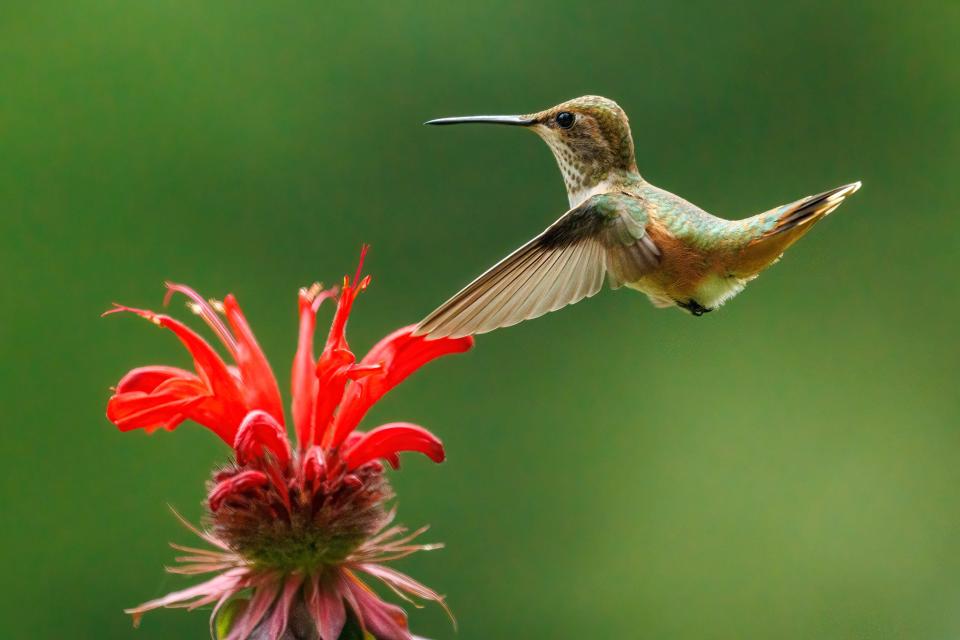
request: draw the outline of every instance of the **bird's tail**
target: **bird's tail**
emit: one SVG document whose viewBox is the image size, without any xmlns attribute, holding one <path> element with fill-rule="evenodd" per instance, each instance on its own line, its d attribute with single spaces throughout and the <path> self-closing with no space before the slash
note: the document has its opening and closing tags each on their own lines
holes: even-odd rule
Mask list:
<svg viewBox="0 0 960 640">
<path fill-rule="evenodd" d="M 842 204 L 846 197 L 856 192 L 861 186 L 861 182 L 857 181 L 816 195 L 810 196 L 741 221 L 750 227 L 752 237 L 742 251 L 742 261 L 743 275 L 755 274 L 776 260 L 786 249 L 809 231 L 818 222 Z"/>
<path fill-rule="evenodd" d="M 774 226 L 764 233 L 761 238 L 782 234 L 803 226 L 810 226 L 836 209 L 844 200 L 848 196 L 856 192 L 861 186 L 861 181 L 838 187 L 817 195 L 811 196 L 781 207 L 762 215 L 773 215 L 776 219 Z"/>
</svg>

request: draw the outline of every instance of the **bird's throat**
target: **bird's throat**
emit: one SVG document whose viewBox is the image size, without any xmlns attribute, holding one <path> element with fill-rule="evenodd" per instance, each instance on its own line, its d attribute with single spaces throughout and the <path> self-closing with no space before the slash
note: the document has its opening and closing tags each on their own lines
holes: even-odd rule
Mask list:
<svg viewBox="0 0 960 640">
<path fill-rule="evenodd" d="M 595 195 L 617 191 L 628 191 L 644 182 L 641 176 L 635 172 L 612 171 L 598 176 L 593 180 L 569 180 L 564 170 L 564 180 L 567 190 L 570 208 L 576 207 Z"/>
</svg>

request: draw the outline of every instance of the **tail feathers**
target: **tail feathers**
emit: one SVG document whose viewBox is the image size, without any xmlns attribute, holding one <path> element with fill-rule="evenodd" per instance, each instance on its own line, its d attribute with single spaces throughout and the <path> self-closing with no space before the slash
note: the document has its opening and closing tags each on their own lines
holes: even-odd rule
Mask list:
<svg viewBox="0 0 960 640">
<path fill-rule="evenodd" d="M 766 217 L 773 215 L 775 219 L 773 226 L 764 232 L 758 239 L 769 238 L 808 224 L 828 215 L 840 205 L 846 197 L 856 192 L 861 186 L 861 181 L 835 188 L 823 193 L 805 198 L 762 215 Z"/>
<path fill-rule="evenodd" d="M 839 206 L 845 198 L 858 190 L 861 185 L 859 181 L 785 205 L 742 221 L 747 228 L 747 243 L 740 251 L 735 265 L 730 272 L 739 277 L 748 279 L 754 277 L 764 269 L 777 261 L 784 251 L 808 232 L 814 224 Z"/>
</svg>

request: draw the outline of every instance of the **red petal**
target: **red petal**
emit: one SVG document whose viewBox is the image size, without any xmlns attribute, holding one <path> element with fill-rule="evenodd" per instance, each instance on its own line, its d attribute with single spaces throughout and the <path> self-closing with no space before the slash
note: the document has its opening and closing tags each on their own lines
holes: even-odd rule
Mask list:
<svg viewBox="0 0 960 640">
<path fill-rule="evenodd" d="M 116 305 L 115 309 L 109 313 L 121 311 L 132 312 L 160 326 L 171 330 L 181 341 L 193 357 L 195 366 L 203 381 L 209 386 L 213 396 L 217 397 L 219 402 L 211 407 L 220 413 L 215 417 L 218 424 L 218 432 L 228 443 L 232 443 L 236 430 L 247 411 L 247 409 L 236 380 L 220 357 L 206 341 L 186 326 L 170 317 L 144 310 Z"/>
<path fill-rule="evenodd" d="M 260 410 L 250 412 L 244 419 L 238 430 L 234 444 L 238 462 L 243 466 L 255 458 L 263 456 L 265 452 L 270 452 L 281 468 L 286 468 L 291 460 L 291 451 L 286 432 L 283 426 L 279 423 L 267 412 Z"/>
<path fill-rule="evenodd" d="M 350 351 L 343 349 L 338 349 L 330 353 L 325 352 L 321 357 L 317 367 L 317 396 L 315 402 L 313 422 L 314 427 L 310 439 L 310 444 L 320 444 L 325 448 L 329 448 L 324 438 L 329 426 L 332 422 L 334 414 L 343 396 L 346 385 L 350 378 L 350 369 L 354 362 L 354 356 Z"/>
<path fill-rule="evenodd" d="M 323 451 L 318 446 L 311 446 L 303 456 L 303 477 L 305 486 L 312 485 L 315 481 L 323 476 L 325 468 L 325 463 Z"/>
<path fill-rule="evenodd" d="M 174 396 L 152 396 L 139 391 L 112 396 L 108 403 L 106 415 L 108 419 L 122 431 L 128 431 L 142 428 L 149 432 L 159 429 L 173 430 L 187 418 L 187 412 L 192 403 L 199 402 L 198 398 L 182 398 Z"/>
<path fill-rule="evenodd" d="M 419 426 L 407 423 L 391 423 L 376 428 L 365 434 L 345 451 L 342 456 L 348 471 L 355 469 L 373 460 L 380 458 L 389 458 L 402 451 L 417 451 L 426 455 L 435 462 L 443 462 L 445 455 L 441 441 L 428 431 Z"/>
<path fill-rule="evenodd" d="M 367 434 L 355 431 L 352 431 L 344 440 L 339 447 L 343 451 L 349 450 Z M 399 454 L 395 453 L 383 457 L 393 469 L 400 469 L 400 461 Z"/>
<path fill-rule="evenodd" d="M 179 368 L 159 365 L 136 368 L 127 373 L 118 383 L 115 389 L 117 394 L 135 391 L 140 391 L 148 393 L 154 390 L 157 386 L 166 381 L 175 378 L 193 379 L 200 380 L 195 374 Z"/>
<path fill-rule="evenodd" d="M 209 416 L 213 402 L 208 388 L 194 374 L 180 370 L 184 377 L 170 376 L 155 385 L 165 374 L 178 370 L 172 368 L 146 367 L 131 372 L 121 380 L 118 389 L 142 388 L 150 391 L 133 390 L 115 393 L 110 399 L 107 406 L 107 418 L 123 431 L 142 428 L 149 432 L 162 428 L 172 430 L 186 419 L 192 419 L 208 427 L 227 442 L 227 438 L 221 431 L 218 421 Z M 164 372 L 156 371 L 160 369 L 170 369 Z"/>
<path fill-rule="evenodd" d="M 397 330 L 377 343 L 361 361 L 362 365 L 382 363 L 382 372 L 370 376 L 351 385 L 346 393 L 334 423 L 331 446 L 337 446 L 359 423 L 371 406 L 390 390 L 423 365 L 443 355 L 465 352 L 473 346 L 473 337 L 428 340 L 422 336 L 412 337 L 413 325 Z"/>
<path fill-rule="evenodd" d="M 267 475 L 260 471 L 254 470 L 245 470 L 217 484 L 208 496 L 208 503 L 211 511 L 217 511 L 225 500 L 234 493 L 243 491 L 265 485 L 269 482 Z"/>
<path fill-rule="evenodd" d="M 234 296 L 230 293 L 223 301 L 224 312 L 236 339 L 236 359 L 244 385 L 243 388 L 247 396 L 247 406 L 264 410 L 273 416 L 278 422 L 283 423 L 282 401 L 276 380 L 268 361 L 256 340 Z"/>
<path fill-rule="evenodd" d="M 339 348 L 343 349 L 347 348 L 345 333 L 346 324 L 354 302 L 358 294 L 369 285 L 369 276 L 362 278 L 362 266 L 369 247 L 365 244 L 362 248 L 356 272 L 352 282 L 345 276 L 341 295 L 338 300 L 338 305 L 326 344 L 325 349 Z"/>
<path fill-rule="evenodd" d="M 342 290 L 337 302 L 337 307 L 324 349 L 316 365 L 317 387 L 317 395 L 310 444 L 321 444 L 326 449 L 330 438 L 329 429 L 335 411 L 340 404 L 350 373 L 349 366 L 354 364 L 356 358 L 349 348 L 345 334 L 346 324 L 356 297 L 369 283 L 369 277 L 362 277 L 362 266 L 367 250 L 366 244 L 362 249 L 357 271 L 352 282 L 348 277 L 344 279 Z"/>
<path fill-rule="evenodd" d="M 302 451 L 308 447 L 312 428 L 313 410 L 317 384 L 313 351 L 313 339 L 317 310 L 323 301 L 336 295 L 336 289 L 321 290 L 317 284 L 309 289 L 301 289 L 299 293 L 299 307 L 300 319 L 297 351 L 294 359 L 291 378 L 292 394 L 292 415 L 299 446 Z"/>
<path fill-rule="evenodd" d="M 210 302 L 189 286 L 170 282 L 166 282 L 167 292 L 164 298 L 164 306 L 167 306 L 175 293 L 180 293 L 190 300 L 189 308 L 203 320 L 220 339 L 232 357 L 236 358 L 236 340 L 221 319 L 217 311 Z"/>
</svg>

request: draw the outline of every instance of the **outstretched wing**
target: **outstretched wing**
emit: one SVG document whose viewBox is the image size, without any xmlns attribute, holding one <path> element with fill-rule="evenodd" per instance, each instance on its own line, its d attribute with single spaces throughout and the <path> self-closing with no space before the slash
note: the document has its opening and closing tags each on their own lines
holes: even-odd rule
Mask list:
<svg viewBox="0 0 960 640">
<path fill-rule="evenodd" d="M 492 267 L 423 320 L 414 331 L 414 335 L 425 335 L 430 338 L 457 337 L 487 332 L 537 317 L 596 294 L 602 286 L 604 276 L 608 274 L 613 288 L 636 280 L 659 265 L 660 251 L 646 232 L 647 214 L 642 201 L 628 194 L 602 194 L 594 196 L 565 214 L 543 232 Z"/>
</svg>

